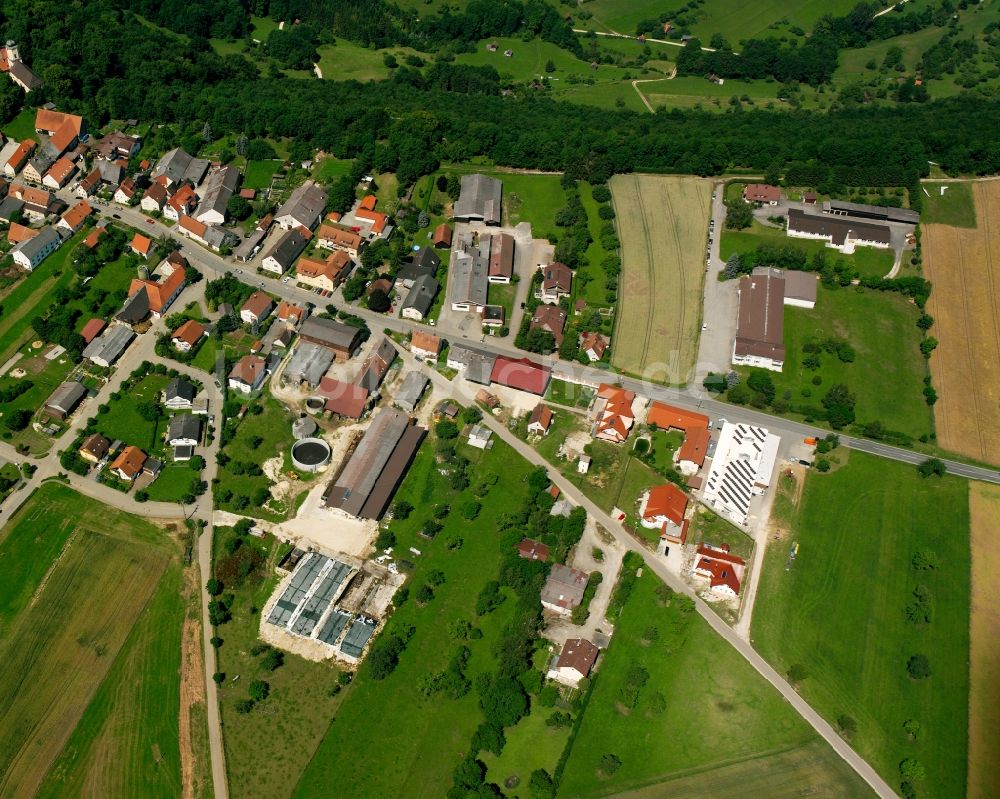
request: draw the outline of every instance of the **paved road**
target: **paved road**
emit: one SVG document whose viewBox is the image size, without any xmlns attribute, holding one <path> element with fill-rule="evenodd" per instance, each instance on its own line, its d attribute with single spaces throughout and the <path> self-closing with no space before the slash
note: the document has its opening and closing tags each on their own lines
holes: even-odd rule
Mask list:
<svg viewBox="0 0 1000 799">
<path fill-rule="evenodd" d="M 832 727 L 802 699 L 789 682 L 771 666 L 676 575 L 668 570 L 662 558 L 638 543 L 617 521 L 594 503 L 554 468 L 533 448 L 509 431 L 505 425 L 490 414 L 484 414 L 483 423 L 527 460 L 536 465 L 546 468 L 551 479 L 569 499 L 586 510 L 596 521 L 607 529 L 623 547 L 641 554 L 648 566 L 674 590 L 689 597 L 694 601 L 698 612 L 718 634 L 739 652 L 789 703 L 883 799 L 895 799 L 897 795 L 864 759 L 854 751 Z M 467 405 L 474 402 L 473 390 L 465 380 L 449 381 L 435 371 L 426 368 L 422 371 L 427 374 L 438 389 Z"/>
</svg>

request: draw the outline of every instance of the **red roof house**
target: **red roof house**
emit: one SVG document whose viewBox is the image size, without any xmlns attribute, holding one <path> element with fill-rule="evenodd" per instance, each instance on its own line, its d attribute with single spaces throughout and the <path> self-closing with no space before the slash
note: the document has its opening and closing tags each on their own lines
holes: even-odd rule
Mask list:
<svg viewBox="0 0 1000 799">
<path fill-rule="evenodd" d="M 738 597 L 746 564 L 744 560 L 730 553 L 728 545 L 724 544 L 719 547 L 704 544 L 697 550 L 697 558 L 694 570 L 695 574 L 709 578 L 709 586 L 711 591 L 727 596 Z"/>
<path fill-rule="evenodd" d="M 534 362 L 527 358 L 516 359 L 503 356 L 498 356 L 495 361 L 491 375 L 491 382 L 523 391 L 540 395 L 544 394 L 551 377 L 551 372 L 550 368 Z"/>
<path fill-rule="evenodd" d="M 655 400 L 650 405 L 646 420 L 647 424 L 665 430 L 677 429 L 685 433 L 685 440 L 676 455 L 679 469 L 684 474 L 694 474 L 704 463 L 710 438 L 710 420 L 708 416 L 669 405 Z"/>
<path fill-rule="evenodd" d="M 81 331 L 80 335 L 88 345 L 104 330 L 106 324 L 103 319 L 93 318 L 87 322 Z"/>
</svg>

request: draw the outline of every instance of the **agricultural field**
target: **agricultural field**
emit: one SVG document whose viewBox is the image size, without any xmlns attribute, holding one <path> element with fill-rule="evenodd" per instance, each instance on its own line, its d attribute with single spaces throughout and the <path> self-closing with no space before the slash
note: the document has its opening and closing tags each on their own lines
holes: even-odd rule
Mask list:
<svg viewBox="0 0 1000 799">
<path fill-rule="evenodd" d="M 922 245 L 926 277 L 934 286 L 926 309 L 936 322 L 928 333 L 940 342 L 930 358 L 930 369 L 939 398 L 934 408 L 938 444 L 947 450 L 988 462 L 996 462 L 1000 438 L 1000 228 L 995 221 L 1000 213 L 1000 182 L 978 182 L 972 188 L 979 228 L 960 228 L 931 223 L 923 228 Z"/>
<path fill-rule="evenodd" d="M 279 579 L 273 568 L 288 547 L 270 536 L 260 541 L 251 537 L 231 555 L 229 551 L 236 536 L 233 528 L 215 527 L 214 548 L 215 577 L 222 579 L 227 593 L 233 594 L 232 620 L 215 628 L 223 642 L 218 651 L 218 669 L 228 676 L 219 691 L 230 793 L 233 799 L 281 799 L 288 796 L 322 740 L 344 694 L 334 695 L 338 672 L 331 663 L 315 663 L 285 652 L 283 665 L 271 671 L 264 664 L 265 653 L 253 654 L 259 642 L 260 615 L 251 609 L 264 607 Z M 237 704 L 247 698 L 249 680 L 265 679 L 271 688 L 267 700 L 245 715 L 237 712 Z M 282 735 L 274 736 L 275 717 L 281 718 Z M 242 576 L 242 564 L 248 564 L 249 575 Z M 281 769 L 273 767 L 276 760 L 282 764 Z"/>
<path fill-rule="evenodd" d="M 764 106 L 777 102 L 778 93 L 782 86 L 778 83 L 761 80 L 727 80 L 721 85 L 712 83 L 705 78 L 696 76 L 685 76 L 672 79 L 657 80 L 646 83 L 640 82 L 637 87 L 647 98 L 654 108 L 692 108 L 699 105 L 707 110 L 717 109 L 724 111 L 730 108 L 729 99 L 735 97 L 745 98 L 744 103 Z"/>
<path fill-rule="evenodd" d="M 318 63 L 324 79 L 337 81 L 356 80 L 363 83 L 372 80 L 385 80 L 393 71 L 384 64 L 384 57 L 389 54 L 395 56 L 399 64 L 404 64 L 406 56 L 417 56 L 425 60 L 430 57 L 409 47 L 395 47 L 376 50 L 342 39 L 335 39 L 333 44 L 323 44 L 317 48 L 320 58 Z"/>
<path fill-rule="evenodd" d="M 0 769 L 5 773 L 3 790 L 11 795 L 73 796 L 141 795 L 171 797 L 180 794 L 179 707 L 180 632 L 184 616 L 179 551 L 176 539 L 154 525 L 78 495 L 55 482 L 39 489 L 0 533 L 0 561 L 6 566 L 0 593 L 0 654 L 10 674 L 22 676 L 0 683 Z"/>
<path fill-rule="evenodd" d="M 335 783 L 338 797 L 443 797 L 452 783 L 452 775 L 482 718 L 475 690 L 458 699 L 424 696 L 419 689 L 422 679 L 447 667 L 457 645 L 446 633 L 458 620 L 468 620 L 482 631 L 482 638 L 465 642 L 471 653 L 465 674 L 474 684 L 477 676 L 496 667 L 492 651 L 515 609 L 511 598 L 489 614 L 477 618 L 473 601 L 489 580 L 496 578 L 502 554 L 494 531 L 499 517 L 526 497 L 528 464 L 500 441 L 485 454 L 461 445 L 460 453 L 471 459 L 478 475 L 493 472 L 500 479 L 482 500 L 482 509 L 473 526 L 454 511 L 442 519 L 443 527 L 431 541 L 418 534 L 434 503 L 445 502 L 455 509 L 472 497 L 471 489 L 456 493 L 437 471 L 435 455 L 429 442 L 422 446 L 396 497 L 418 508 L 406 519 L 396 519 L 389 526 L 396 538 L 396 551 L 405 553 L 410 546 L 420 550 L 408 581 L 411 597 L 394 612 L 380 636 L 413 631 L 394 671 L 379 683 L 363 665 L 351 685 L 334 722 L 295 789 L 293 797 L 326 797 Z M 433 588 L 433 598 L 423 607 L 412 597 L 414 587 L 425 583 L 433 570 L 441 571 L 445 581 Z"/>
<path fill-rule="evenodd" d="M 629 314 L 619 315 L 615 333 L 613 362 L 616 367 L 631 374 L 672 384 L 685 384 L 690 377 L 697 356 L 704 273 L 703 252 L 706 245 L 712 183 L 702 178 L 646 175 L 617 175 L 610 182 L 617 216 L 616 223 L 622 247 L 622 273 L 619 304 L 630 309 Z"/>
<path fill-rule="evenodd" d="M 730 797 L 763 796 L 790 799 L 804 795 L 831 797 L 870 797 L 869 789 L 758 674 L 696 614 L 689 600 L 672 594 L 653 573 L 643 569 L 616 624 L 615 635 L 595 677 L 593 691 L 563 772 L 559 796 L 573 799 L 610 796 Z M 635 699 L 628 689 L 630 678 L 640 668 L 648 678 Z M 621 765 L 611 776 L 602 770 L 601 759 L 610 753 L 620 759 Z"/>
<path fill-rule="evenodd" d="M 856 398 L 855 415 L 860 424 L 880 420 L 887 429 L 900 431 L 916 439 L 932 431 L 931 411 L 922 394 L 927 369 L 926 361 L 920 351 L 920 332 L 916 325 L 919 310 L 900 294 L 850 288 L 829 289 L 820 284 L 815 309 L 786 306 L 784 320 L 785 362 L 781 373 L 770 373 L 776 390 L 776 400 L 790 403 L 792 407 L 821 408 L 821 398 L 831 386 L 844 382 Z M 856 354 L 852 362 L 843 362 L 838 355 L 823 351 L 819 354 L 820 366 L 816 369 L 807 368 L 804 362 L 808 356 L 802 347 L 810 342 L 822 342 L 828 339 L 847 342 Z"/>
<path fill-rule="evenodd" d="M 985 799 L 1000 795 L 1000 738 L 995 734 L 1000 725 L 1000 697 L 997 692 L 1000 684 L 1000 610 L 994 578 L 1000 569 L 1000 561 L 993 537 L 1000 526 L 1000 488 L 983 483 L 970 483 L 970 506 L 972 565 L 971 588 L 969 738 L 968 783 L 967 796 L 971 799 Z"/>
<path fill-rule="evenodd" d="M 851 744 L 895 789 L 901 785 L 900 762 L 912 758 L 927 775 L 914 781 L 918 796 L 957 797 L 965 796 L 969 677 L 969 484 L 955 477 L 921 478 L 913 466 L 852 451 L 847 462 L 825 475 L 809 473 L 801 500 L 786 507 L 789 530 L 768 544 L 752 625 L 752 638 L 757 649 L 781 672 L 790 674 L 807 702 L 851 739 Z M 917 654 L 926 657 L 927 670 L 912 660 Z M 789 564 L 791 544 L 799 544 L 796 559 Z"/>
</svg>

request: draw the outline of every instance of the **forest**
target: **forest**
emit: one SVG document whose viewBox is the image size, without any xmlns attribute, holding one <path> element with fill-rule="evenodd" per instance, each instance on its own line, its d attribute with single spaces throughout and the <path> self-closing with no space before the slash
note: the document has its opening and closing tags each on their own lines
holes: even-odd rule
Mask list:
<svg viewBox="0 0 1000 799">
<path fill-rule="evenodd" d="M 840 185 L 909 186 L 927 171 L 929 158 L 953 173 L 985 174 L 1000 171 L 1000 102 L 958 98 L 891 108 L 860 107 L 822 114 L 782 110 L 740 110 L 719 114 L 692 109 L 643 114 L 625 110 L 595 112 L 592 108 L 557 102 L 528 91 L 499 97 L 494 72 L 460 70 L 438 63 L 423 73 L 404 68 L 390 81 L 367 83 L 301 80 L 261 75 L 242 55 L 217 56 L 203 40 L 182 38 L 151 28 L 108 0 L 91 0 L 72 6 L 15 0 L 4 4 L 0 21 L 7 35 L 18 40 L 25 58 L 46 82 L 41 92 L 31 94 L 32 104 L 51 100 L 64 110 L 82 113 L 95 125 L 129 117 L 186 128 L 208 122 L 215 136 L 244 133 L 249 139 L 289 137 L 342 158 L 374 157 L 382 170 L 396 169 L 411 178 L 434 170 L 438 164 L 485 156 L 500 165 L 568 172 L 574 178 L 602 184 L 611 174 L 635 171 L 714 174 L 737 167 L 761 171 L 773 165 L 809 165 L 829 192 Z M 0 105 L 8 116 L 20 98 L 10 94 L 5 80 Z"/>
</svg>

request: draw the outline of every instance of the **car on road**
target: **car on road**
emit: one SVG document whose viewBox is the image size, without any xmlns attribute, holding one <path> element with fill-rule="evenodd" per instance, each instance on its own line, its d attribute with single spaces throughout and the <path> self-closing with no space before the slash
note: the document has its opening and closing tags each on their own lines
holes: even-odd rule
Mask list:
<svg viewBox="0 0 1000 799">
<path fill-rule="evenodd" d="M 112 217 L 115 219 L 119 219 L 120 221 L 121 217 L 120 214 L 114 213 L 116 214 L 112 214 Z"/>
<path fill-rule="evenodd" d="M 265 286 L 265 281 L 260 281 L 259 283 L 259 287 L 262 288 L 266 287 Z"/>
<path fill-rule="evenodd" d="M 283 284 L 287 284 L 290 280 L 290 276 L 284 276 L 286 277 L 282 278 L 282 282 Z"/>
<path fill-rule="evenodd" d="M 702 327 L 702 331 L 706 331 L 708 328 L 707 323 L 703 323 Z"/>
<path fill-rule="evenodd" d="M 235 272 L 236 275 L 240 275 L 243 273 L 241 269 L 236 269 Z"/>
<path fill-rule="evenodd" d="M 146 223 L 150 225 L 154 225 L 155 223 L 156 222 L 152 219 L 146 219 Z"/>
</svg>

